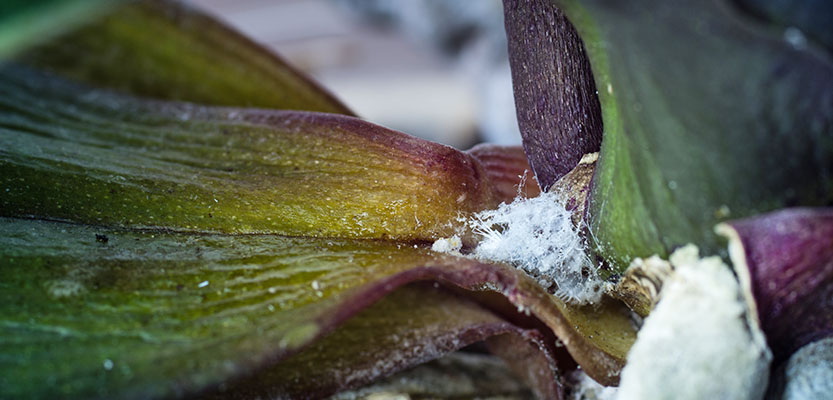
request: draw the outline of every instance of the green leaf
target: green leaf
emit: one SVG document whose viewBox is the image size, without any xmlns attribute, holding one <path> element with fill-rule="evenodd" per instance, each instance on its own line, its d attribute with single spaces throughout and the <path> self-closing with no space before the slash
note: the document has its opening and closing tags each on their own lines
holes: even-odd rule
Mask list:
<svg viewBox="0 0 833 400">
<path fill-rule="evenodd" d="M 4 278 L 0 292 L 0 363 L 3 397 L 156 397 L 205 389 L 285 358 L 399 286 L 415 280 L 434 280 L 467 289 L 493 291 L 511 301 L 510 309 L 523 308 L 556 334 L 574 357 L 592 377 L 614 383 L 635 333 L 627 313 L 622 307 L 570 308 L 545 292 L 534 281 L 515 269 L 435 253 L 426 249 L 379 241 L 294 238 L 266 235 L 193 235 L 147 231 L 129 231 L 31 220 L 3 219 L 0 223 L 0 265 Z"/>
<path fill-rule="evenodd" d="M 459 217 L 511 200 L 517 193 L 516 186 L 527 165 L 520 150 L 489 147 L 476 149 L 470 154 L 402 134 L 354 118 L 331 114 L 206 107 L 180 103 L 148 101 L 76 86 L 21 67 L 8 66 L 0 70 L 0 171 L 0 216 L 30 216 L 100 225 L 149 228 L 156 227 L 181 231 L 240 233 L 274 233 L 286 235 L 430 240 L 454 234 Z"/>
<path fill-rule="evenodd" d="M 152 397 L 203 388 L 272 360 L 281 359 L 392 289 L 368 289 L 352 293 L 350 289 L 384 278 L 434 259 L 428 251 L 389 243 L 298 239 L 270 236 L 196 236 L 150 232 L 134 232 L 46 222 L 4 219 L 1 225 L 2 305 L 1 311 L 3 330 L 2 363 L 4 396 L 71 397 Z M 37 385 L 45 378 L 51 385 Z"/>
<path fill-rule="evenodd" d="M 180 2 L 157 0 L 143 0 L 129 2 L 75 29 L 32 49 L 18 57 L 27 63 L 91 85 L 119 90 L 136 95 L 205 104 L 301 110 L 351 114 L 350 110 L 314 82 L 285 63 L 280 57 L 198 10 Z"/>
<path fill-rule="evenodd" d="M 599 162 L 593 180 L 587 215 L 596 253 L 621 272 L 634 257 L 665 256 L 676 247 L 695 242 L 704 254 L 716 254 L 723 246 L 711 228 L 718 222 L 794 205 L 824 205 L 833 203 L 833 65 L 828 57 L 809 48 L 795 47 L 769 29 L 719 2 L 653 1 L 615 2 L 566 0 L 557 2 L 583 39 L 602 107 L 604 133 Z M 535 1 L 539 13 L 556 13 L 552 1 Z M 548 34 L 542 28 L 537 35 Z"/>
<path fill-rule="evenodd" d="M 530 341 L 538 329 L 547 340 L 560 339 L 571 356 L 597 381 L 614 385 L 636 333 L 628 312 L 619 302 L 607 301 L 596 307 L 575 308 L 557 300 L 519 270 L 429 251 L 423 242 L 456 233 L 458 218 L 513 198 L 527 162 L 518 149 L 480 147 L 464 152 L 412 138 L 350 117 L 323 113 L 226 108 L 139 99 L 70 83 L 20 65 L 4 65 L 0 75 L 0 216 L 16 217 L 0 219 L 0 338 L 1 397 L 167 397 L 198 394 L 224 387 L 241 394 L 250 389 L 265 393 L 306 393 L 312 383 L 330 391 L 353 385 L 498 333 L 515 333 Z M 145 96 L 222 105 L 248 105 L 346 112 L 337 102 L 274 57 L 191 9 L 150 1 L 131 4 L 104 19 L 21 56 L 18 61 L 96 86 Z M 555 394 L 553 356 L 540 356 L 521 370 L 542 394 Z M 369 362 L 396 357 L 396 337 L 409 332 L 432 349 L 374 371 Z M 482 305 L 412 288 L 386 296 L 400 286 L 420 279 L 448 285 Z M 313 369 L 306 360 L 345 362 L 364 377 L 353 382 Z M 238 379 L 286 375 L 287 368 L 313 378 L 304 389 L 271 379 L 255 388 Z M 425 298 L 426 311 L 408 321 L 414 298 Z M 323 337 L 381 298 L 375 307 L 327 337 Z M 535 340 L 533 344 L 546 351 L 553 344 Z M 73 221 L 81 225 L 46 222 L 42 219 Z M 521 189 L 529 194 L 538 191 L 534 184 Z"/>
<path fill-rule="evenodd" d="M 133 231 L 31 220 L 1 219 L 0 224 L 0 368 L 1 397 L 101 397 L 144 398 L 196 392 L 274 364 L 292 354 L 401 285 L 418 280 L 435 281 L 504 298 L 507 308 L 493 308 L 501 316 L 521 318 L 516 309 L 524 310 L 537 321 L 533 326 L 551 329 L 588 374 L 603 382 L 615 382 L 635 333 L 627 311 L 619 304 L 604 304 L 599 307 L 573 308 L 558 301 L 523 273 L 510 267 L 482 264 L 469 259 L 438 254 L 427 249 L 381 241 L 292 238 L 268 235 L 197 235 L 152 231 Z M 392 307 L 389 312 L 408 311 L 402 307 Z M 386 315 L 376 313 L 373 318 L 385 319 Z"/>
<path fill-rule="evenodd" d="M 0 59 L 13 55 L 17 52 L 63 32 L 96 16 L 116 4 L 116 1 L 93 0 L 4 0 L 0 6 Z"/>
<path fill-rule="evenodd" d="M 452 233 L 458 217 L 515 197 L 519 178 L 528 166 L 520 149 L 480 145 L 467 153 L 419 140 L 346 116 L 318 113 L 217 108 L 178 103 L 142 100 L 71 84 L 21 66 L 5 65 L 0 73 L 0 86 L 7 95 L 0 99 L 0 161 L 0 213 L 7 216 L 69 220 L 93 226 L 7 219 L 0 223 L 4 236 L 0 255 L 6 308 L 0 309 L 4 329 L 3 370 L 15 370 L 3 383 L 11 395 L 55 396 L 154 397 L 204 390 L 287 357 L 397 287 L 414 280 L 438 280 L 470 290 L 494 290 L 515 317 L 519 307 L 563 340 L 572 356 L 599 380 L 614 384 L 635 334 L 627 312 L 618 304 L 576 309 L 563 304 L 518 270 L 434 253 L 414 244 L 260 235 L 210 235 L 206 232 L 284 234 L 429 240 Z M 34 385 L 46 375 L 54 385 Z M 538 189 L 529 183 L 523 191 L 532 194 Z M 175 231 L 201 232 L 193 236 Z"/>
</svg>

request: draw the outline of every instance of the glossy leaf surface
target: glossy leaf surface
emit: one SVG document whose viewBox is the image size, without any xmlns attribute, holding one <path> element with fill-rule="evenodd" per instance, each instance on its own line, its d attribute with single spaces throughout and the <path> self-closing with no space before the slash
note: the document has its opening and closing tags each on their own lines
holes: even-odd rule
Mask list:
<svg viewBox="0 0 833 400">
<path fill-rule="evenodd" d="M 435 253 L 425 249 L 386 242 L 278 237 L 269 235 L 194 235 L 174 233 L 128 231 L 42 221 L 3 219 L 0 225 L 0 270 L 3 274 L 0 307 L 3 343 L 0 352 L 4 397 L 153 397 L 195 392 L 285 358 L 403 284 L 417 280 L 431 280 L 466 289 L 494 291 L 545 324 L 589 374 L 603 382 L 615 382 L 626 353 L 636 334 L 623 306 L 609 303 L 598 307 L 573 308 L 559 302 L 519 270 Z"/>
<path fill-rule="evenodd" d="M 259 394 L 328 392 L 360 383 L 496 334 L 511 334 L 536 357 L 524 373 L 542 395 L 555 396 L 561 391 L 548 341 L 557 336 L 590 376 L 613 385 L 636 333 L 628 311 L 615 301 L 578 309 L 559 302 L 524 274 L 509 267 L 434 253 L 415 243 L 453 234 L 459 217 L 538 190 L 533 181 L 518 191 L 517 182 L 529 165 L 520 150 L 483 146 L 464 152 L 419 140 L 350 117 L 319 113 L 226 108 L 146 100 L 69 83 L 23 66 L 8 64 L 0 70 L 0 212 L 0 224 L 0 305 L 2 397 L 163 397 L 199 394 L 237 382 L 244 385 L 224 393 L 252 394 L 245 378 L 261 383 Z M 348 112 L 339 103 L 268 53 L 193 10 L 160 2 L 134 2 L 97 22 L 23 55 L 21 61 L 93 85 L 144 96 L 215 104 Z M 457 287 L 483 306 L 423 288 L 394 289 L 420 279 Z M 408 317 L 415 299 L 426 297 L 419 318 Z M 498 307 L 472 291 L 490 293 L 510 308 Z M 425 345 L 422 352 L 405 345 L 399 333 Z M 305 352 L 298 352 L 348 320 L 347 324 Z M 511 325 L 518 317 L 519 309 L 535 327 Z M 322 361 L 336 363 L 333 369 L 314 370 Z M 256 381 L 272 373 L 288 380 Z M 358 372 L 353 380 L 332 371 Z M 46 222 L 42 219 L 73 221 L 82 225 Z M 531 329 L 550 330 L 541 337 Z M 395 242 L 356 239 L 399 239 Z M 352 316 L 375 303 L 367 313 Z"/>
<path fill-rule="evenodd" d="M 214 105 L 257 107 L 352 114 L 348 109 L 325 90 L 287 64 L 278 56 L 228 27 L 188 5 L 175 1 L 144 0 L 127 2 L 86 24 L 27 51 L 18 57 L 24 62 L 94 86 L 116 89 L 136 95 Z"/>
<path fill-rule="evenodd" d="M 426 251 L 387 243 L 298 239 L 269 236 L 194 236 L 178 234 L 141 233 L 46 222 L 7 219 L 2 222 L 3 322 L 3 387 L 8 397 L 29 394 L 44 396 L 94 396 L 151 397 L 200 389 L 269 361 L 282 358 L 394 288 L 379 287 L 351 295 L 348 290 L 413 267 L 433 258 Z M 51 385 L 36 385 L 46 376 Z"/>
<path fill-rule="evenodd" d="M 352 118 L 330 114 L 206 107 L 180 103 L 145 101 L 76 86 L 24 68 L 8 66 L 0 70 L 0 87 L 5 95 L 0 100 L 0 187 L 0 216 L 30 216 L 94 224 L 133 227 L 159 227 L 181 231 L 240 233 L 273 233 L 289 235 L 427 240 L 454 234 L 457 218 L 512 199 L 518 193 L 514 186 L 528 166 L 518 150 L 506 149 L 506 157 L 487 157 L 488 169 L 479 160 L 485 154 L 475 156 Z"/>
<path fill-rule="evenodd" d="M 752 215 L 790 205 L 824 205 L 833 201 L 833 67 L 827 57 L 795 47 L 716 1 L 700 2 L 661 2 L 629 3 L 620 7 L 598 2 L 583 3 L 586 13 L 596 19 L 592 25 L 578 16 L 579 32 L 585 32 L 604 114 L 605 133 L 589 209 L 590 223 L 601 255 L 622 268 L 632 257 L 662 254 L 685 243 L 696 243 L 704 254 L 715 253 L 722 247 L 711 229 L 718 221 Z"/>
<path fill-rule="evenodd" d="M 5 0 L 0 5 L 0 59 L 14 54 L 20 50 L 68 30 L 95 17 L 99 13 L 114 5 L 116 1 L 109 2 L 101 0 Z"/>
<path fill-rule="evenodd" d="M 722 247 L 711 229 L 717 222 L 795 205 L 826 205 L 833 201 L 833 69 L 830 58 L 811 49 L 795 47 L 767 28 L 721 2 L 649 1 L 622 2 L 537 0 L 523 4 L 526 9 L 557 16 L 556 6 L 562 9 L 584 42 L 601 104 L 604 130 L 599 162 L 594 176 L 587 214 L 596 253 L 621 272 L 634 257 L 666 256 L 670 250 L 687 243 L 696 243 L 706 255 L 716 253 Z M 547 35 L 555 37 L 559 24 L 541 23 L 529 32 L 542 41 Z"/>
</svg>

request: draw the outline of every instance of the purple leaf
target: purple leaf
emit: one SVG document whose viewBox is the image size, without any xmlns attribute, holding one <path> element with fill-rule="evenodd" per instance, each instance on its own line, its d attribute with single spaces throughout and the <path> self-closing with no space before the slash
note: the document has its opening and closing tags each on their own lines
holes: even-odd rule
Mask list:
<svg viewBox="0 0 833 400">
<path fill-rule="evenodd" d="M 543 335 L 533 330 L 523 329 L 502 319 L 471 301 L 458 296 L 442 288 L 425 283 L 403 286 L 349 320 L 335 331 L 302 351 L 250 377 L 229 383 L 225 389 L 213 394 L 218 398 L 322 398 L 337 392 L 363 385 L 413 365 L 428 361 L 475 342 L 490 338 L 500 343 L 511 343 L 526 356 L 535 361 L 542 360 L 544 376 L 534 382 L 544 385 L 549 398 L 561 398 L 561 387 L 551 347 L 543 343 Z"/>
<path fill-rule="evenodd" d="M 747 295 L 753 298 L 758 317 L 776 362 L 782 361 L 800 347 L 810 342 L 830 336 L 833 331 L 833 255 L 833 208 L 795 208 L 726 223 L 718 226 L 717 230 L 730 239 L 730 253 L 736 270 Z"/>
<path fill-rule="evenodd" d="M 518 335 L 506 334 L 493 337 L 487 340 L 487 345 L 490 351 L 500 356 L 533 390 L 539 399 L 559 399 L 563 397 L 564 387 L 563 377 L 566 372 L 560 363 L 555 361 L 553 351 L 547 351 L 546 343 L 538 337 L 539 333 L 535 331 L 527 331 Z M 553 366 L 559 366 L 557 371 Z"/>
<path fill-rule="evenodd" d="M 504 0 L 509 51 L 518 120 L 527 156 L 542 188 L 546 191 L 559 178 L 574 168 L 584 154 L 599 151 L 602 138 L 602 123 L 601 110 L 591 69 L 581 39 L 562 11 L 546 0 L 521 1 L 517 0 Z"/>
</svg>

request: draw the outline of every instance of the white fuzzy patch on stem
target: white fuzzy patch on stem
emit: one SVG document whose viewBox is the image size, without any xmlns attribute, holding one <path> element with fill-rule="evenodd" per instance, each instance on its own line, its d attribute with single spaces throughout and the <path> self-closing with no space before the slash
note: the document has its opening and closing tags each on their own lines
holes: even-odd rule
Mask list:
<svg viewBox="0 0 833 400">
<path fill-rule="evenodd" d="M 591 378 L 582 370 L 578 369 L 573 372 L 570 376 L 570 380 L 572 384 L 572 390 L 568 399 L 571 400 L 615 400 L 617 393 L 617 387 L 606 387 L 601 385 Z"/>
<path fill-rule="evenodd" d="M 590 261 L 585 252 L 585 242 L 571 220 L 571 213 L 556 193 L 544 193 L 534 198 L 519 198 L 510 204 L 501 204 L 497 209 L 480 212 L 467 222 L 471 230 L 482 238 L 472 253 L 478 258 L 509 263 L 535 276 L 544 287 L 555 285 L 554 294 L 563 300 L 580 304 L 597 302 L 602 295 L 603 281 L 598 274 L 597 267 Z"/>
<path fill-rule="evenodd" d="M 829 337 L 804 346 L 791 356 L 784 370 L 785 386 L 781 400 L 820 399 L 828 398 L 833 391 L 833 338 Z"/>
<path fill-rule="evenodd" d="M 699 258 L 697 248 L 691 244 L 673 253 L 669 259 L 675 271 L 662 285 L 659 303 L 647 318 L 627 358 L 627 364 L 622 373 L 617 399 L 761 399 L 767 384 L 769 364 L 771 357 L 756 322 L 749 318 L 749 312 L 737 281 L 728 266 L 718 257 Z"/>
<path fill-rule="evenodd" d="M 439 252 L 452 254 L 456 255 L 460 255 L 460 251 L 462 247 L 462 240 L 457 234 L 449 238 L 442 238 L 435 241 L 432 246 L 432 250 Z"/>
</svg>

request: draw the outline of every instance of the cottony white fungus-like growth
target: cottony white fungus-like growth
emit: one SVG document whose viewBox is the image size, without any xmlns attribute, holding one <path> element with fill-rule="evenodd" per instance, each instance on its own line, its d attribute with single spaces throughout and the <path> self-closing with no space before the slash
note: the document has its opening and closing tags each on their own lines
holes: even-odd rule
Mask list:
<svg viewBox="0 0 833 400">
<path fill-rule="evenodd" d="M 573 386 L 568 400 L 615 400 L 618 388 L 614 387 L 606 387 L 601 385 L 591 378 L 582 370 L 578 369 L 573 372 L 570 376 Z"/>
<path fill-rule="evenodd" d="M 473 232 L 482 237 L 473 254 L 479 258 L 510 263 L 532 275 L 545 287 L 553 287 L 555 295 L 564 300 L 579 303 L 592 303 L 598 301 L 602 293 L 603 281 L 599 276 L 596 268 L 585 254 L 585 243 L 571 220 L 571 213 L 556 193 L 544 193 L 534 198 L 519 198 L 510 204 L 501 204 L 498 209 L 484 211 L 475 215 L 468 223 Z"/>
<path fill-rule="evenodd" d="M 699 258 L 697 248 L 691 244 L 676 251 L 669 258 L 674 271 L 662 286 L 659 303 L 646 319 L 628 356 L 626 366 L 622 372 L 617 400 L 644 399 L 761 399 L 767 384 L 770 355 L 762 332 L 750 315 L 738 283 L 728 266 L 718 257 Z"/>
<path fill-rule="evenodd" d="M 432 250 L 438 252 L 454 254 L 459 254 L 462 247 L 462 240 L 457 234 L 449 238 L 442 238 L 435 241 L 432 246 Z"/>
<path fill-rule="evenodd" d="M 783 378 L 786 381 L 781 400 L 807 400 L 828 398 L 833 391 L 833 369 L 829 366 L 833 365 L 833 338 L 829 337 L 806 345 L 793 354 L 786 365 Z"/>
</svg>

